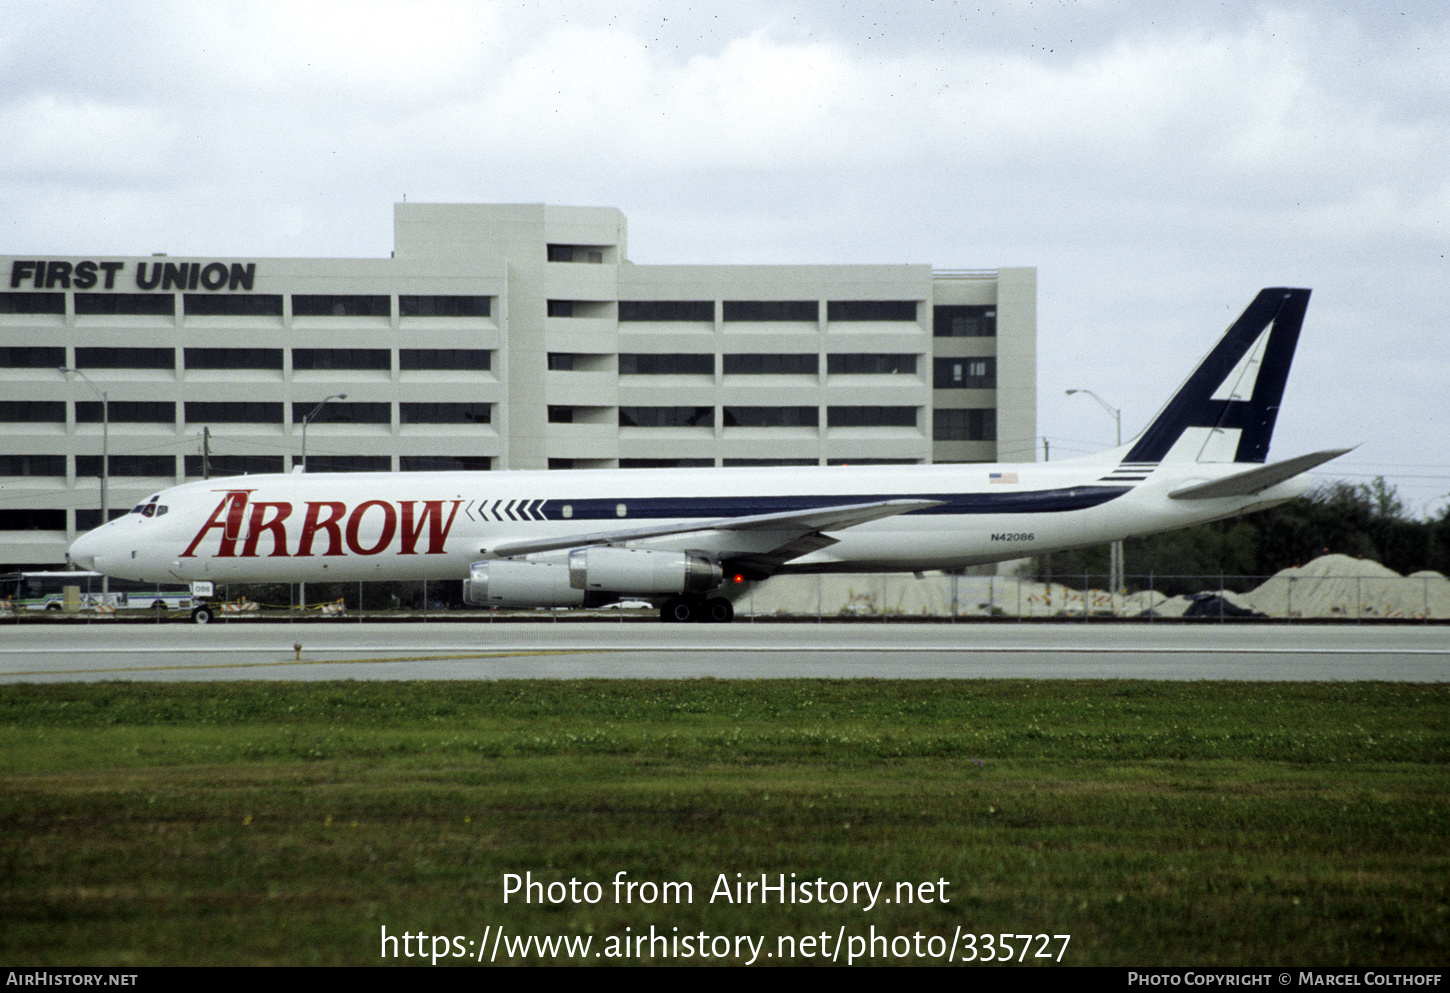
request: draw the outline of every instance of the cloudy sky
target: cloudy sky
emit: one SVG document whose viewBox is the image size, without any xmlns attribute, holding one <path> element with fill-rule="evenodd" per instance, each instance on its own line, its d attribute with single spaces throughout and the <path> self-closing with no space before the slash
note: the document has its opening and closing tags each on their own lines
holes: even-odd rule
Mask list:
<svg viewBox="0 0 1450 993">
<path fill-rule="evenodd" d="M 1289 3 L 1069 2 L 555 2 L 274 2 L 114 4 L 0 0 L 0 254 L 169 254 L 215 256 L 384 256 L 392 249 L 392 202 L 524 202 L 616 206 L 630 218 L 629 256 L 638 263 L 930 263 L 942 269 L 1036 265 L 1039 277 L 1039 430 L 1064 457 L 1110 445 L 1112 417 L 1068 388 L 1090 388 L 1121 408 L 1125 436 L 1137 432 L 1259 287 L 1291 284 L 1315 289 L 1271 458 L 1356 443 L 1362 446 L 1320 473 L 1358 482 L 1385 475 L 1420 515 L 1450 504 L 1450 269 L 1450 9 L 1440 2 Z"/>
</svg>

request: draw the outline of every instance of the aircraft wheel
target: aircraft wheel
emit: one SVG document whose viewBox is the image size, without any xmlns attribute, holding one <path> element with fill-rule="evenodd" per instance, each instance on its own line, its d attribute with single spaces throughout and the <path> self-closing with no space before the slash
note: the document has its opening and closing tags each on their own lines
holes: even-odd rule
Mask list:
<svg viewBox="0 0 1450 993">
<path fill-rule="evenodd" d="M 731 601 L 722 597 L 716 597 L 706 600 L 700 613 L 700 620 L 712 623 L 729 623 L 733 621 L 734 610 Z"/>
<path fill-rule="evenodd" d="M 198 606 L 192 610 L 191 618 L 194 623 L 200 625 L 204 625 L 210 623 L 213 618 L 212 609 L 208 606 Z"/>
<path fill-rule="evenodd" d="M 674 622 L 683 623 L 695 620 L 697 615 L 696 606 L 688 600 L 680 599 L 670 599 L 661 609 L 661 620 L 665 622 Z"/>
</svg>

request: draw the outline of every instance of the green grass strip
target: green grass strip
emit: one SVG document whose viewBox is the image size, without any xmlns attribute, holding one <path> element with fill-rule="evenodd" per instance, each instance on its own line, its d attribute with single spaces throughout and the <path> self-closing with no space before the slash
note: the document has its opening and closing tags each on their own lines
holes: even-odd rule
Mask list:
<svg viewBox="0 0 1450 993">
<path fill-rule="evenodd" d="M 381 933 L 438 936 L 472 958 L 498 934 L 589 937 L 589 956 L 499 955 L 498 962 L 639 963 L 601 953 L 641 934 L 753 936 L 774 954 L 782 937 L 882 935 L 875 964 L 941 964 L 926 939 L 966 934 L 1072 934 L 1063 964 L 1435 965 L 1450 946 L 1450 686 L 1417 684 L 986 681 L 588 681 L 97 684 L 0 686 L 0 955 L 23 964 L 419 964 L 404 954 L 384 960 Z M 891 899 L 899 882 L 934 898 L 910 903 L 710 902 L 719 881 L 757 881 L 869 882 Z M 502 899 L 508 873 L 544 882 L 600 883 L 599 902 Z M 690 902 L 616 900 L 612 882 L 620 871 L 627 882 L 691 884 Z M 722 960 L 680 954 L 654 944 L 654 962 L 713 965 Z"/>
</svg>

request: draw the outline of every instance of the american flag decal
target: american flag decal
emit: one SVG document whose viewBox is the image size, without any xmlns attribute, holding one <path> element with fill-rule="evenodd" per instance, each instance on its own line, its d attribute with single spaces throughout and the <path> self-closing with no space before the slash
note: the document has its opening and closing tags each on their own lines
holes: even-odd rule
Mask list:
<svg viewBox="0 0 1450 993">
<path fill-rule="evenodd" d="M 994 472 L 989 474 L 989 483 L 994 484 L 1018 484 L 1018 475 L 1013 472 L 1006 472 L 1004 473 Z"/>
</svg>

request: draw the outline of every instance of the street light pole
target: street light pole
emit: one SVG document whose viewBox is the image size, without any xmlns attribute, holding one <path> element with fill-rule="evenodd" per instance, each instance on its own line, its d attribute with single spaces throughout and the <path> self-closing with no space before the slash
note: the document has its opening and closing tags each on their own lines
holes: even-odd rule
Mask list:
<svg viewBox="0 0 1450 993">
<path fill-rule="evenodd" d="M 102 405 L 102 425 L 103 429 L 101 470 L 100 477 L 100 491 L 101 525 L 109 522 L 108 485 L 108 393 L 98 389 L 82 370 L 69 367 L 60 367 L 57 371 L 68 378 L 72 374 L 77 375 L 100 398 Z M 108 594 L 108 577 L 102 576 L 102 595 Z"/>
<path fill-rule="evenodd" d="M 1114 595 L 1123 588 L 1124 574 L 1123 541 L 1117 540 L 1110 544 L 1110 591 Z M 1116 445 L 1121 447 L 1121 408 L 1115 408 L 1093 391 L 1084 389 L 1067 389 L 1067 395 L 1083 393 L 1093 398 L 1109 413 L 1114 417 L 1116 428 Z"/>
<path fill-rule="evenodd" d="M 301 457 L 303 474 L 307 471 L 307 427 L 327 403 L 333 400 L 347 400 L 347 394 L 338 394 L 326 397 L 320 402 L 304 417 L 303 424 Z"/>
<path fill-rule="evenodd" d="M 1070 395 L 1078 393 L 1083 393 L 1093 398 L 1110 414 L 1114 417 L 1116 425 L 1116 444 L 1121 446 L 1121 409 L 1113 407 L 1105 400 L 1093 391 L 1084 389 L 1068 389 L 1065 394 Z"/>
</svg>

